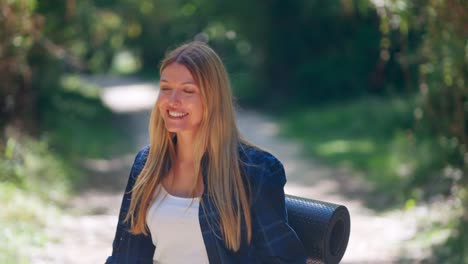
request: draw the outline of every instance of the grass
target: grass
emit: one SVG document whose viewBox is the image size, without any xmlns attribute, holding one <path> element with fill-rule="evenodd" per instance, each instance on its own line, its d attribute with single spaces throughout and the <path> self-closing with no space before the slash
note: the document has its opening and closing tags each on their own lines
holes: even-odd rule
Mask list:
<svg viewBox="0 0 468 264">
<path fill-rule="evenodd" d="M 117 129 L 115 122 L 115 114 L 113 113 L 101 103 L 99 96 L 99 87 L 81 81 L 79 77 L 74 75 L 63 76 L 60 84 L 61 88 L 54 91 L 55 92 L 42 97 L 42 114 L 43 136 L 47 137 L 54 149 L 63 154 L 68 155 L 70 159 L 79 159 L 84 157 L 91 158 L 105 158 L 128 149 L 133 143 L 128 140 L 121 140 L 130 138 L 126 131 L 122 129 Z"/>
<path fill-rule="evenodd" d="M 463 181 L 463 165 L 464 149 L 455 138 L 437 137 L 428 133 L 423 120 L 416 118 L 424 113 L 414 98 L 362 98 L 358 100 L 338 104 L 304 107 L 287 111 L 279 116 L 283 135 L 296 138 L 303 143 L 307 155 L 333 166 L 344 166 L 360 171 L 359 175 L 375 187 L 373 195 L 366 197 L 368 206 L 379 211 L 391 209 L 411 209 L 425 201 L 427 205 L 442 203 L 443 209 L 434 212 L 438 217 L 427 217 L 420 221 L 418 234 L 411 241 L 416 247 L 430 249 L 433 254 L 422 263 L 468 263 L 467 245 L 468 235 L 466 206 L 468 202 L 468 186 Z M 433 124 L 437 124 L 438 120 L 428 120 Z M 406 263 L 403 258 L 401 262 Z"/>
<path fill-rule="evenodd" d="M 21 144 L 10 137 L 6 146 L 0 154 L 0 169 L 1 173 L 0 190 L 0 198 L 3 202 L 2 210 L 0 210 L 0 224 L 2 228 L 0 232 L 0 263 L 29 263 L 31 253 L 43 246 L 48 239 L 44 231 L 47 226 L 52 226 L 61 214 L 60 206 L 69 195 L 70 185 L 67 179 L 69 172 L 65 162 L 51 152 L 43 141 L 36 141 L 31 139 L 23 138 Z"/>
<path fill-rule="evenodd" d="M 351 102 L 313 107 L 304 107 L 287 111 L 280 118 L 282 133 L 287 136 L 299 139 L 303 142 L 307 154 L 322 161 L 334 166 L 345 166 L 363 172 L 365 179 L 373 184 L 376 193 L 387 198 L 385 205 L 380 204 L 375 206 L 384 207 L 405 205 L 409 207 L 414 206 L 415 202 L 429 195 L 445 191 L 450 185 L 450 181 L 440 176 L 440 171 L 444 166 L 446 152 L 435 139 L 425 135 L 420 135 L 414 132 L 418 125 L 414 113 L 421 110 L 414 109 L 415 98 L 406 99 L 398 98 L 387 99 L 379 98 L 362 98 Z"/>
<path fill-rule="evenodd" d="M 25 191 L 12 184 L 4 183 L 0 183 L 0 198 L 5 203 L 0 213 L 0 223 L 3 227 L 0 231 L 0 263 L 10 264 L 17 263 L 29 263 L 30 259 L 29 257 L 31 252 L 38 251 L 45 244 L 48 239 L 47 235 L 43 230 L 48 226 L 52 226 L 55 220 L 60 217 L 60 209 L 47 201 Z"/>
<path fill-rule="evenodd" d="M 48 226 L 52 228 L 63 214 L 63 207 L 83 181 L 87 180 L 78 162 L 83 158 L 106 158 L 129 149 L 132 143 L 124 130 L 116 128 L 114 121 L 116 115 L 103 106 L 99 98 L 99 88 L 88 85 L 75 76 L 65 76 L 56 88 L 40 96 L 39 100 L 40 134 L 34 138 L 25 135 L 21 131 L 11 132 L 7 135 L 1 135 L 0 139 L 0 197 L 4 205 L 0 211 L 0 263 L 31 263 L 31 252 L 39 250 L 49 239 L 45 231 Z"/>
</svg>

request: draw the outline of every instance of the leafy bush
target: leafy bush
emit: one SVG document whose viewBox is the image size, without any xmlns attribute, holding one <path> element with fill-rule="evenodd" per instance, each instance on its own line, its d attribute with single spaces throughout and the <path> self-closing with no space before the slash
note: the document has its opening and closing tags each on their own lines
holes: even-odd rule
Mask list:
<svg viewBox="0 0 468 264">
<path fill-rule="evenodd" d="M 467 247 L 468 231 L 466 227 L 468 216 L 468 199 L 466 193 L 468 186 L 468 107 L 468 99 L 466 86 L 468 82 L 468 52 L 467 45 L 468 27 L 467 2 L 462 0 L 433 1 L 429 0 L 414 0 L 412 1 L 381 1 L 378 8 L 381 15 L 381 26 L 384 35 L 393 34 L 396 38 L 387 40 L 386 48 L 398 48 L 402 50 L 399 63 L 403 66 L 416 65 L 419 71 L 418 76 L 418 85 L 421 102 L 418 106 L 417 123 L 439 148 L 433 150 L 439 152 L 442 159 L 434 165 L 447 168 L 447 171 L 453 171 L 457 173 L 449 173 L 450 183 L 448 184 L 450 197 L 459 201 L 459 206 L 454 206 L 454 212 L 451 236 L 446 243 L 435 250 L 435 261 L 447 263 L 464 263 L 468 261 Z M 420 43 L 414 52 L 408 52 L 406 48 L 413 32 L 418 32 L 421 37 Z M 424 182 L 431 177 L 431 173 L 421 174 L 414 178 L 415 184 Z M 422 136 L 417 134 L 417 139 Z"/>
<path fill-rule="evenodd" d="M 413 128 L 414 114 L 413 107 L 416 99 L 406 99 L 398 98 L 388 99 L 367 97 L 357 101 L 291 110 L 282 117 L 285 134 L 300 138 L 308 152 L 325 161 L 351 167 L 365 172 L 365 178 L 375 184 L 375 194 L 385 194 L 385 204 L 377 204 L 381 209 L 390 206 L 403 206 L 407 200 L 414 199 L 418 202 L 439 194 L 448 194 L 454 179 L 443 176 L 443 170 L 447 165 L 446 161 L 457 152 L 453 144 L 444 140 L 435 140 L 430 134 L 425 135 Z"/>
<path fill-rule="evenodd" d="M 68 177 L 71 173 L 65 162 L 55 154 L 51 152 L 46 141 L 35 141 L 25 137 L 20 140 L 9 138 L 5 147 L 0 145 L 0 198 L 4 204 L 0 213 L 0 225 L 4 228 L 0 229 L 0 263 L 29 263 L 31 253 L 43 246 L 47 239 L 44 228 L 53 224 L 60 216 L 60 209 L 58 205 L 62 204 L 70 194 L 70 181 Z"/>
</svg>

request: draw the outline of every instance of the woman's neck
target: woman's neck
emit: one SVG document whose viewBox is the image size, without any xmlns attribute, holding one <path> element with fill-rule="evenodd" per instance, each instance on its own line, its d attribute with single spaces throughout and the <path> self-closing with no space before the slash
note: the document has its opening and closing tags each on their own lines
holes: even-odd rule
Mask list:
<svg viewBox="0 0 468 264">
<path fill-rule="evenodd" d="M 197 178 L 194 172 L 194 137 L 190 137 L 186 135 L 177 134 L 176 153 L 176 159 L 172 165 L 169 175 L 163 179 L 163 184 L 168 192 L 174 195 L 184 197 L 190 197 L 193 195 L 192 188 L 195 188 L 195 196 L 201 196 L 204 188 L 202 178 L 199 178 L 197 182 L 194 182 Z"/>
<path fill-rule="evenodd" d="M 194 161 L 194 142 L 195 144 L 194 136 L 186 134 L 177 134 L 176 155 L 176 162 L 180 164 L 181 163 L 186 164 L 195 162 Z"/>
</svg>

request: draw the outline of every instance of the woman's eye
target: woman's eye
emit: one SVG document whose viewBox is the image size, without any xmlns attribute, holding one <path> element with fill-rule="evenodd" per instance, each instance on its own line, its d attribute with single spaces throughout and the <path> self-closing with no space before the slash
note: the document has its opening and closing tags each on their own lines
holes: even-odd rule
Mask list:
<svg viewBox="0 0 468 264">
<path fill-rule="evenodd" d="M 161 91 L 168 91 L 171 89 L 168 87 L 161 87 Z"/>
<path fill-rule="evenodd" d="M 192 94 L 195 92 L 193 90 L 189 90 L 187 89 L 183 91 L 188 94 Z"/>
</svg>

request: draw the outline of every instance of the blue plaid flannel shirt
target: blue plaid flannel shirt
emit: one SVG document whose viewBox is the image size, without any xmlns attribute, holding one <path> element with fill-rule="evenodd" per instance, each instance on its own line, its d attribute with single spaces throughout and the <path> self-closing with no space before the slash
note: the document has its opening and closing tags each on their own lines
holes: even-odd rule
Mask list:
<svg viewBox="0 0 468 264">
<path fill-rule="evenodd" d="M 302 244 L 295 232 L 287 223 L 287 213 L 285 207 L 285 196 L 283 188 L 286 181 L 283 165 L 271 154 L 254 147 L 248 147 L 241 145 L 239 154 L 241 159 L 244 163 L 243 170 L 252 187 L 252 203 L 251 207 L 252 223 L 252 237 L 251 244 L 247 244 L 245 232 L 242 232 L 242 242 L 239 251 L 234 252 L 226 248 L 220 236 L 220 228 L 215 224 L 219 219 L 219 215 L 215 208 L 205 185 L 205 191 L 202 196 L 206 211 L 204 211 L 200 205 L 199 218 L 203 238 L 210 263 L 306 263 L 306 255 Z M 153 264 L 153 256 L 155 249 L 150 236 L 142 235 L 133 235 L 128 232 L 129 226 L 123 220 L 129 208 L 131 196 L 131 191 L 136 180 L 145 163 L 149 150 L 149 146 L 145 146 L 136 156 L 125 191 L 119 215 L 118 223 L 113 245 L 112 255 L 107 258 L 106 264 Z M 245 231 L 245 224 L 243 223 L 241 229 Z M 206 184 L 206 176 L 203 172 L 204 179 Z"/>
</svg>

